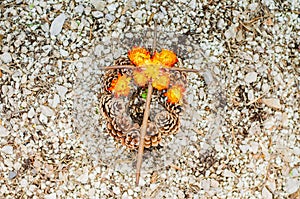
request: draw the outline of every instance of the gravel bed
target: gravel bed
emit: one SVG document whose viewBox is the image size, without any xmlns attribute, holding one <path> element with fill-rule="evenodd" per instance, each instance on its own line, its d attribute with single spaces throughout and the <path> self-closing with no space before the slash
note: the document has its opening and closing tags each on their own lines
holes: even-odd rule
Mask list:
<svg viewBox="0 0 300 199">
<path fill-rule="evenodd" d="M 300 1 L 294 1 L 213 1 L 181 0 L 167 1 L 105 1 L 93 0 L 37 1 L 5 0 L 0 2 L 0 198 L 43 198 L 47 199 L 66 198 L 264 198 L 300 198 L 300 192 L 300 58 Z M 177 53 L 183 67 L 199 69 L 200 73 L 189 73 L 186 87 L 184 112 L 181 116 L 181 128 L 178 134 L 165 139 L 160 148 L 146 151 L 142 168 L 140 186 L 135 186 L 135 175 L 136 153 L 124 149 L 105 133 L 106 124 L 98 111 L 97 95 L 101 86 L 102 71 L 98 67 L 111 65 L 114 60 L 127 54 L 128 50 L 134 46 L 152 47 L 155 28 L 158 34 L 156 39 L 157 49 L 168 48 Z"/>
</svg>

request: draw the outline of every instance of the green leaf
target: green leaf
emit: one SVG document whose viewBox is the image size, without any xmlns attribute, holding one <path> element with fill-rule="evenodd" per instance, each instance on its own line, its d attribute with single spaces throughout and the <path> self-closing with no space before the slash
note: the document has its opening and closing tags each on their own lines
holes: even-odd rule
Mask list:
<svg viewBox="0 0 300 199">
<path fill-rule="evenodd" d="M 148 89 L 146 89 L 141 95 L 142 98 L 145 99 L 147 98 Z"/>
<path fill-rule="evenodd" d="M 34 8 L 34 4 L 30 4 L 29 7 L 29 9 L 33 9 Z"/>
</svg>

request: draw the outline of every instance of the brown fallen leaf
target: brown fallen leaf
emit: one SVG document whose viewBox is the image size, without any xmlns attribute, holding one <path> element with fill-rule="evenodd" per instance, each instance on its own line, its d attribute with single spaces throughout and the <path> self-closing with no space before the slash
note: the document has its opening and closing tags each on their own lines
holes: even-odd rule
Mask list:
<svg viewBox="0 0 300 199">
<path fill-rule="evenodd" d="M 269 107 L 277 109 L 281 109 L 282 107 L 281 103 L 280 105 L 280 100 L 276 98 L 265 98 L 261 99 L 261 102 L 268 106 Z"/>
</svg>

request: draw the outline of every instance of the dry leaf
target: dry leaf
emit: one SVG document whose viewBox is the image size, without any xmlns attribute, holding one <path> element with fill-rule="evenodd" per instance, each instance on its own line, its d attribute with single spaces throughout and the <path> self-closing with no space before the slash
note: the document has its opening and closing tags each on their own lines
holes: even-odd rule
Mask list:
<svg viewBox="0 0 300 199">
<path fill-rule="evenodd" d="M 266 105 L 272 108 L 279 109 L 283 108 L 282 107 L 281 103 L 280 105 L 280 100 L 275 98 L 264 98 L 260 101 Z"/>
</svg>

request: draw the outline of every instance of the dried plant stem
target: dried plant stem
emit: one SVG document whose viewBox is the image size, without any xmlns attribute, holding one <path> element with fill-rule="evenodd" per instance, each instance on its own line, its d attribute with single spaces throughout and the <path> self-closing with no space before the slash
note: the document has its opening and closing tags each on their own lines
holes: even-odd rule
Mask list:
<svg viewBox="0 0 300 199">
<path fill-rule="evenodd" d="M 141 168 L 143 155 L 144 149 L 144 144 L 147 127 L 148 120 L 150 113 L 150 106 L 152 93 L 153 89 L 151 81 L 148 85 L 148 91 L 146 101 L 145 109 L 144 113 L 143 120 L 140 132 L 140 140 L 137 157 L 136 172 L 136 186 L 140 185 L 139 184 L 139 181 Z"/>
<path fill-rule="evenodd" d="M 105 70 L 122 69 L 131 69 L 142 68 L 142 65 L 141 67 L 137 67 L 133 65 L 113 65 L 115 66 L 102 67 L 98 68 L 101 70 Z M 173 67 L 171 68 L 163 68 L 164 70 L 173 71 L 191 72 L 195 72 L 195 73 L 199 72 L 203 72 L 202 70 L 194 69 L 189 69 L 183 68 Z"/>
</svg>

